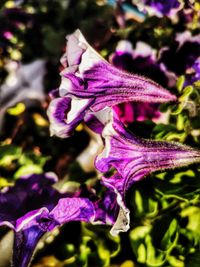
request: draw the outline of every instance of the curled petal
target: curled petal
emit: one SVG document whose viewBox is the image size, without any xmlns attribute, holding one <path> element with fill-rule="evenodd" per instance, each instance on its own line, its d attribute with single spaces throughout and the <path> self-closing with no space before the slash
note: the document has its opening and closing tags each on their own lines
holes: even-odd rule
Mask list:
<svg viewBox="0 0 200 267">
<path fill-rule="evenodd" d="M 93 220 L 97 223 L 101 222 L 105 224 L 114 225 L 119 212 L 119 206 L 117 202 L 116 195 L 112 190 L 107 190 L 104 194 L 101 199 L 100 199 L 94 203 L 95 207 L 96 214 L 95 215 L 95 220 Z M 111 234 L 113 234 L 111 228 Z M 104 185 L 103 181 L 102 182 Z"/>
<path fill-rule="evenodd" d="M 107 125 L 111 120 L 112 122 L 113 116 L 113 110 L 109 108 L 106 108 L 97 112 L 88 112 L 85 117 L 84 120 L 84 121 L 89 128 L 98 134 L 102 134 L 103 130 L 106 124 Z"/>
<path fill-rule="evenodd" d="M 14 239 L 13 254 L 12 264 L 16 267 L 24 267 L 28 266 L 31 261 L 36 246 L 40 239 L 44 234 L 44 232 L 37 227 L 39 226 L 33 226 L 26 230 L 15 233 Z"/>
<path fill-rule="evenodd" d="M 52 100 L 48 108 L 47 113 L 49 117 L 50 123 L 50 129 L 51 135 L 55 135 L 60 137 L 62 138 L 67 137 L 71 135 L 74 129 L 83 120 L 86 110 L 89 105 L 91 101 L 92 100 L 86 99 L 78 99 L 75 97 L 72 98 L 68 97 L 64 97 L 62 98 L 56 98 Z"/>
<path fill-rule="evenodd" d="M 50 217 L 54 219 L 56 221 L 61 225 L 67 222 L 72 221 L 79 221 L 92 222 L 94 219 L 95 212 L 94 207 L 92 203 L 89 199 L 85 198 L 79 198 L 73 197 L 75 198 L 66 198 L 60 199 L 58 203 L 54 209 L 50 212 Z"/>
<path fill-rule="evenodd" d="M 117 182 L 121 183 L 122 176 L 117 173 L 112 176 L 113 177 L 107 178 L 103 177 L 102 180 L 102 184 L 108 188 L 115 193 L 116 197 L 116 201 L 119 206 L 118 213 L 117 217 L 110 232 L 113 236 L 115 236 L 119 234 L 119 232 L 127 232 L 130 227 L 130 212 L 125 203 L 125 196 L 118 191 L 117 188 L 119 187 L 120 189 L 120 186 L 116 186 Z"/>
</svg>

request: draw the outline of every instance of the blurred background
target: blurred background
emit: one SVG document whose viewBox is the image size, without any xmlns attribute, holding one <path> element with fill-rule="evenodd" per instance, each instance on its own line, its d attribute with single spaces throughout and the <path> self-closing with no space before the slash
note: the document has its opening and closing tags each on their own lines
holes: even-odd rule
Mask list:
<svg viewBox="0 0 200 267">
<path fill-rule="evenodd" d="M 19 177 L 33 173 L 55 172 L 59 179 L 57 188 L 64 191 L 68 188 L 90 187 L 100 194 L 103 190 L 92 162 L 99 149 L 99 139 L 82 124 L 77 127 L 73 136 L 67 139 L 60 139 L 56 137 L 50 137 L 48 120 L 46 112 L 50 99 L 48 93 L 60 85 L 59 73 L 61 69 L 60 58 L 65 51 L 66 41 L 65 37 L 78 28 L 82 31 L 89 43 L 109 62 L 119 68 L 151 78 L 178 96 L 180 100 L 177 104 L 156 105 L 140 103 L 128 103 L 119 105 L 115 108 L 122 120 L 130 130 L 141 137 L 181 142 L 200 149 L 200 5 L 199 1 L 181 0 L 162 1 L 156 0 L 127 1 L 79 0 L 20 0 L 10 1 L 0 0 L 0 188 L 13 186 Z M 131 213 L 131 229 L 117 237 L 113 237 L 109 234 L 110 226 L 94 226 L 76 222 L 70 223 L 48 234 L 39 242 L 32 266 L 37 267 L 59 267 L 63 266 L 78 267 L 82 266 L 95 267 L 140 267 L 149 266 L 200 267 L 200 202 L 199 197 L 200 169 L 197 164 L 177 170 L 154 174 L 137 183 L 128 195 L 127 200 Z M 9 266 L 12 243 L 12 233 L 3 226 L 0 230 L 0 267 Z"/>
</svg>

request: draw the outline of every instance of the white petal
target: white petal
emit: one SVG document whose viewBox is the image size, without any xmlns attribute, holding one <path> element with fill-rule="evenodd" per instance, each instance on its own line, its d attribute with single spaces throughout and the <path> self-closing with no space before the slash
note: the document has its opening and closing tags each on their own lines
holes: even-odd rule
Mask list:
<svg viewBox="0 0 200 267">
<path fill-rule="evenodd" d="M 71 80 L 67 78 L 63 77 L 62 76 L 61 83 L 59 89 L 59 95 L 62 97 L 66 95 L 66 94 L 71 92 L 73 87 Z"/>
<path fill-rule="evenodd" d="M 67 121 L 67 123 L 71 123 L 83 110 L 84 112 L 84 107 L 85 109 L 90 101 L 89 99 L 82 99 L 76 98 L 72 98 L 71 104 L 71 108 L 67 115 L 66 123 Z"/>
</svg>

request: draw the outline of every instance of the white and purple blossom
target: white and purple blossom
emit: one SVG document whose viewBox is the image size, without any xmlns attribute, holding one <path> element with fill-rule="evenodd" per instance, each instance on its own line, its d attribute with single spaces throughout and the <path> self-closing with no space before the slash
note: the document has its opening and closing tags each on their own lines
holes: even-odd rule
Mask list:
<svg viewBox="0 0 200 267">
<path fill-rule="evenodd" d="M 104 173 L 108 172 L 112 167 L 118 171 L 111 177 L 102 179 L 104 185 L 113 190 L 116 194 L 118 203 L 125 215 L 123 219 L 128 225 L 129 221 L 129 212 L 125 205 L 125 197 L 128 190 L 135 182 L 140 180 L 147 175 L 156 171 L 168 169 L 185 166 L 193 163 L 200 162 L 200 151 L 178 143 L 172 142 L 149 140 L 142 139 L 127 131 L 125 127 L 114 117 L 112 121 L 106 125 L 103 131 L 103 136 L 105 139 L 105 147 L 101 154 L 97 156 L 95 163 L 96 168 L 100 171 Z M 127 230 L 127 226 L 119 228 L 114 225 L 112 230 L 115 234 L 121 231 Z"/>
<path fill-rule="evenodd" d="M 87 197 L 82 197 L 80 192 L 74 194 L 70 193 L 61 193 L 56 190 L 52 186 L 57 180 L 54 174 L 44 174 L 40 175 L 32 175 L 20 178 L 14 187 L 6 188 L 0 193 L 0 226 L 7 226 L 15 231 L 13 257 L 13 266 L 18 267 L 25 267 L 29 264 L 36 246 L 41 237 L 47 232 L 52 231 L 54 228 L 70 221 L 81 221 L 93 223 L 108 224 L 113 224 L 118 210 L 118 206 L 115 200 L 116 196 L 111 193 L 106 193 L 105 198 L 99 199 L 93 195 L 93 200 L 91 200 Z"/>
<path fill-rule="evenodd" d="M 125 181 L 126 179 L 126 190 L 134 182 L 139 180 L 148 174 L 155 171 L 184 166 L 193 163 L 200 161 L 200 151 L 191 148 L 185 145 L 173 142 L 148 140 L 137 137 L 132 133 L 128 132 L 122 124 L 114 118 L 115 122 L 111 122 L 104 128 L 103 135 L 105 139 L 105 147 L 102 153 L 96 158 L 96 168 L 102 172 L 107 172 L 113 166 L 122 176 Z M 121 183 L 122 188 L 118 190 L 121 192 L 124 185 Z"/>
<path fill-rule="evenodd" d="M 68 39 L 66 51 L 61 61 L 65 69 L 61 73 L 62 80 L 59 89 L 59 97 L 52 100 L 49 106 L 48 113 L 50 121 L 50 127 L 51 133 L 63 137 L 69 137 L 77 124 L 81 122 L 88 113 L 100 111 L 107 107 L 111 107 L 117 104 L 131 101 L 135 101 L 155 103 L 159 103 L 171 101 L 175 101 L 176 97 L 155 82 L 139 75 L 131 74 L 116 68 L 110 64 L 97 53 L 87 42 L 79 30 L 77 30 L 72 35 L 68 36 Z"/>
</svg>

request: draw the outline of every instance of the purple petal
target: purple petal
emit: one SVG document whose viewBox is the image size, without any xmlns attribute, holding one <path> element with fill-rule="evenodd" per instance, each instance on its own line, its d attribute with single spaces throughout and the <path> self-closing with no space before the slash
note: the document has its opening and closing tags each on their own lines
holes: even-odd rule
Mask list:
<svg viewBox="0 0 200 267">
<path fill-rule="evenodd" d="M 112 122 L 113 114 L 113 110 L 109 108 L 106 108 L 102 110 L 97 112 L 88 112 L 85 117 L 84 120 L 84 121 L 89 128 L 98 134 L 102 134 L 102 132 L 106 124 L 107 125 L 111 120 Z"/>
<path fill-rule="evenodd" d="M 190 68 L 186 71 L 190 73 L 186 75 L 186 80 L 184 84 L 184 86 L 191 85 L 195 82 L 199 80 L 200 80 L 200 59 L 197 59 L 191 68 Z"/>
<path fill-rule="evenodd" d="M 24 267 L 28 266 L 31 261 L 36 246 L 42 236 L 43 236 L 44 232 L 40 230 L 38 226 L 34 227 L 34 226 L 27 230 L 15 233 L 13 249 L 13 257 L 12 262 L 13 266 L 18 267 Z"/>
<path fill-rule="evenodd" d="M 132 50 L 128 47 L 131 45 L 128 41 L 120 41 L 117 46 L 115 51 L 110 58 L 111 63 L 118 68 L 126 70 L 129 72 L 134 72 L 143 76 L 145 76 L 155 81 L 163 86 L 167 86 L 169 82 L 165 74 L 160 65 L 157 61 L 156 53 L 157 51 L 152 48 L 152 47 L 145 43 L 140 41 L 136 43 L 136 47 Z"/>
<path fill-rule="evenodd" d="M 148 44 L 142 42 L 138 42 L 135 49 L 133 49 L 131 43 L 128 41 L 123 40 L 118 43 L 116 48 L 116 52 L 112 55 L 110 59 L 113 64 L 120 69 L 124 69 L 130 72 L 131 71 L 135 72 L 139 74 L 144 75 L 152 79 L 161 84 L 166 85 L 168 82 L 167 78 L 159 65 L 156 61 L 156 51 L 151 48 Z M 118 115 L 121 121 L 125 124 L 133 122 L 135 120 L 141 121 L 147 119 L 156 119 L 161 115 L 158 111 L 158 105 L 153 103 L 133 103 L 127 102 L 129 103 L 122 103 L 115 107 L 114 108 Z"/>
<path fill-rule="evenodd" d="M 172 143 L 161 141 L 152 141 L 139 138 L 127 131 L 123 125 L 118 121 L 116 117 L 113 117 L 113 121 L 108 124 L 103 131 L 103 136 L 105 139 L 105 147 L 103 151 L 96 159 L 95 165 L 98 170 L 102 172 L 108 172 L 112 166 L 118 171 L 110 178 L 102 177 L 102 183 L 116 194 L 116 200 L 120 208 L 118 216 L 110 232 L 115 235 L 122 231 L 126 231 L 129 229 L 130 217 L 130 212 L 125 203 L 126 192 L 133 184 L 135 182 L 154 171 L 161 170 L 183 166 L 197 162 L 200 162 L 200 152 L 187 146 L 181 144 L 170 142 Z"/>
<path fill-rule="evenodd" d="M 85 198 L 79 198 L 73 197 L 75 198 L 68 198 L 60 199 L 58 203 L 54 209 L 50 212 L 50 217 L 61 225 L 67 222 L 72 221 L 80 221 L 91 222 L 94 220 L 95 212 L 94 207 L 92 203 L 89 199 Z"/>
<path fill-rule="evenodd" d="M 95 207 L 96 214 L 95 215 L 95 222 L 100 222 L 106 224 L 113 225 L 115 222 L 119 212 L 119 206 L 117 202 L 116 194 L 113 192 L 109 190 L 107 190 L 104 194 L 101 199 L 100 199 L 94 203 Z M 111 234 L 113 234 L 112 232 L 112 228 L 111 230 Z"/>
<path fill-rule="evenodd" d="M 120 188 L 122 178 L 120 174 L 119 176 L 119 173 L 115 173 L 112 177 L 108 178 L 102 177 L 102 184 L 111 190 L 111 192 L 114 192 L 115 196 L 113 200 L 114 205 L 118 204 L 118 214 L 115 220 L 114 221 L 113 226 L 110 232 L 113 236 L 115 236 L 119 234 L 119 232 L 127 232 L 130 227 L 130 212 L 125 203 L 125 195 L 119 192 L 117 188 Z"/>
<path fill-rule="evenodd" d="M 154 121 L 159 118 L 160 118 L 161 114 L 158 109 L 158 105 L 153 103 L 123 103 L 118 105 L 114 108 L 114 109 L 120 119 L 124 124 L 128 124 L 133 122 L 134 121 L 139 121 L 150 120 Z"/>
<path fill-rule="evenodd" d="M 13 258 L 13 265 L 16 267 L 24 267 L 28 265 L 38 241 L 44 233 L 53 229 L 57 225 L 57 221 L 52 221 L 49 217 L 49 211 L 54 208 L 58 201 L 63 195 L 51 187 L 57 180 L 54 174 L 31 175 L 20 178 L 16 183 L 14 187 L 6 188 L 0 193 L 0 226 L 4 225 L 14 230 L 15 232 L 15 236 Z"/>
<path fill-rule="evenodd" d="M 15 229 L 15 233 L 13 251 L 13 266 L 18 267 L 24 267 L 28 266 L 30 262 L 36 246 L 41 237 L 48 231 L 52 230 L 56 225 L 55 222 L 52 221 L 48 219 L 48 210 L 44 209 L 39 209 L 41 210 L 34 211 L 27 214 L 18 220 Z"/>
</svg>

